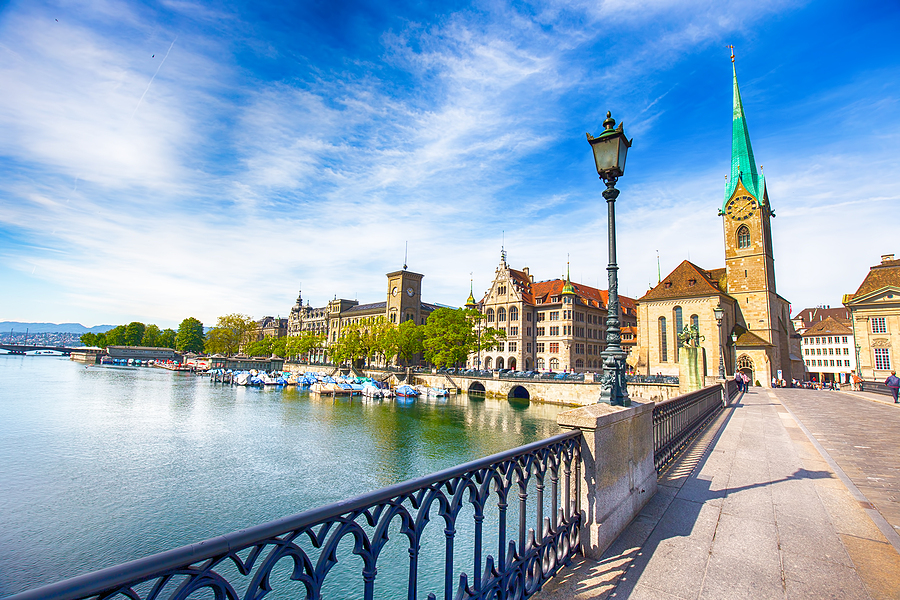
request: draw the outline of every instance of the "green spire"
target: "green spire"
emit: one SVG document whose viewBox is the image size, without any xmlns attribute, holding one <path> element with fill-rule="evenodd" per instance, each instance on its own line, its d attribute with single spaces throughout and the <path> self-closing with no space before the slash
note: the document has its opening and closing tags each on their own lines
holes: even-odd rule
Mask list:
<svg viewBox="0 0 900 600">
<path fill-rule="evenodd" d="M 576 292 L 570 280 L 569 269 L 569 264 L 567 261 L 567 267 L 566 282 L 562 289 L 561 293 L 564 295 L 566 294 L 570 294 L 574 295 Z"/>
<path fill-rule="evenodd" d="M 759 177 L 753 153 L 735 70 L 733 57 L 733 118 L 732 159 L 731 174 L 726 189 L 724 202 L 727 203 L 736 188 L 738 181 L 742 182 L 743 186 L 762 203 L 762 191 Z"/>
<path fill-rule="evenodd" d="M 473 291 L 472 281 L 470 278 L 470 294 L 466 302 L 465 306 L 468 308 L 476 308 L 476 302 L 474 298 Z"/>
</svg>

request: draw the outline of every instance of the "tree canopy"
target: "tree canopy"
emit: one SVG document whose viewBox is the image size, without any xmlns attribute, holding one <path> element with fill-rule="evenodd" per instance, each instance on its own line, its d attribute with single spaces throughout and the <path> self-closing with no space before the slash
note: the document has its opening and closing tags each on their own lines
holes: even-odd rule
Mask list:
<svg viewBox="0 0 900 600">
<path fill-rule="evenodd" d="M 216 325 L 207 332 L 206 348 L 208 352 L 229 355 L 237 354 L 242 348 L 249 346 L 251 333 L 256 329 L 256 323 L 251 316 L 236 313 L 232 313 L 218 318 Z"/>
<path fill-rule="evenodd" d="M 484 317 L 475 309 L 466 309 L 438 308 L 429 316 L 425 326 L 423 343 L 426 360 L 438 367 L 460 365 L 465 363 L 468 355 L 481 349 L 490 349 L 506 337 L 505 332 L 492 328 L 482 328 L 480 324 Z"/>
<path fill-rule="evenodd" d="M 203 352 L 205 342 L 202 322 L 197 319 L 189 316 L 180 323 L 175 339 L 176 349 L 181 352 L 192 352 L 199 353 Z"/>
</svg>

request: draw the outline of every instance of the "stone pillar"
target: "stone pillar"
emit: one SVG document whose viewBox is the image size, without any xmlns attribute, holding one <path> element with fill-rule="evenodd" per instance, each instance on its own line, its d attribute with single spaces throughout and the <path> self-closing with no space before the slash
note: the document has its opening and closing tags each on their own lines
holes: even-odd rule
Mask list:
<svg viewBox="0 0 900 600">
<path fill-rule="evenodd" d="M 583 553 L 590 558 L 599 559 L 608 546 L 619 536 L 657 490 L 657 475 L 654 464 L 652 410 L 654 403 L 641 398 L 632 398 L 630 407 L 611 406 L 607 404 L 595 404 L 559 413 L 558 424 L 565 429 L 581 429 L 583 433 L 582 454 L 581 508 L 584 519 L 581 536 Z"/>
<path fill-rule="evenodd" d="M 700 365 L 700 347 L 683 346 L 680 350 L 681 355 L 679 362 L 679 391 L 684 394 L 704 388 L 704 382 L 701 376 Z"/>
</svg>

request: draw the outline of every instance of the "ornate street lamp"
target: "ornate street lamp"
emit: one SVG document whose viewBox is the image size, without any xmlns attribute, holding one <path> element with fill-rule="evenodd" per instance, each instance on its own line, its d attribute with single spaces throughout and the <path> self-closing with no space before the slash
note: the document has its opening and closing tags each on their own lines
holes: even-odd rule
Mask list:
<svg viewBox="0 0 900 600">
<path fill-rule="evenodd" d="M 625 354 L 621 348 L 621 334 L 619 318 L 619 302 L 617 288 L 616 242 L 615 227 L 615 201 L 620 192 L 615 187 L 618 178 L 623 175 L 628 147 L 633 143 L 625 137 L 622 123 L 617 126 L 609 111 L 603 125 L 605 129 L 596 139 L 588 132 L 587 137 L 592 149 L 598 175 L 608 187 L 602 193 L 608 204 L 608 226 L 609 260 L 608 270 L 609 284 L 606 329 L 606 346 L 601 355 L 603 359 L 603 375 L 601 379 L 601 396 L 599 402 L 607 402 L 612 405 L 630 406 L 630 400 L 627 393 L 625 374 Z"/>
<path fill-rule="evenodd" d="M 736 375 L 738 370 L 737 365 L 736 346 L 736 342 L 738 337 L 736 332 L 732 332 L 731 338 L 732 342 L 733 352 L 733 370 Z"/>
<path fill-rule="evenodd" d="M 723 355 L 724 353 L 724 349 L 721 342 L 722 338 L 721 333 L 721 328 L 724 315 L 724 311 L 720 304 L 718 304 L 713 310 L 715 318 L 717 322 L 719 345 L 719 379 L 724 380 L 726 376 L 725 374 L 724 359 Z"/>
</svg>

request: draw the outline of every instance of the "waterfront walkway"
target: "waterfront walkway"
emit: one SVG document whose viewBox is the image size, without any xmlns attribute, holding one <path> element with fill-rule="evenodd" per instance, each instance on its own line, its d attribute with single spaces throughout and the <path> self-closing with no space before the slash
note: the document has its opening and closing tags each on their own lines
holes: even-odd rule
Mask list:
<svg viewBox="0 0 900 600">
<path fill-rule="evenodd" d="M 686 599 L 900 599 L 900 407 L 860 394 L 791 389 L 768 390 L 756 388 L 735 400 L 661 477 L 658 493 L 599 561 L 580 559 L 549 583 L 537 597 L 541 600 L 603 598 L 653 600 Z"/>
</svg>

